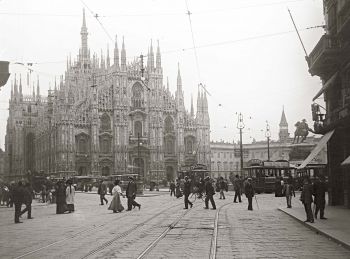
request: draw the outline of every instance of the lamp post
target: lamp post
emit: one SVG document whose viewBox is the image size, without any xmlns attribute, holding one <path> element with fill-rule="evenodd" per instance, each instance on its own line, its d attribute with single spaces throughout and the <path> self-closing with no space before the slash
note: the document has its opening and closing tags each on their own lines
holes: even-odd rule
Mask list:
<svg viewBox="0 0 350 259">
<path fill-rule="evenodd" d="M 242 113 L 239 113 L 238 118 L 237 129 L 239 129 L 240 135 L 240 160 L 241 174 L 243 170 L 243 152 L 242 135 L 242 130 L 243 130 L 245 126 L 243 121 L 243 117 Z"/>
<path fill-rule="evenodd" d="M 270 127 L 267 120 L 266 122 L 266 130 L 265 135 L 267 139 L 267 149 L 268 161 L 270 161 L 270 149 L 269 145 L 271 134 L 270 129 Z"/>
</svg>

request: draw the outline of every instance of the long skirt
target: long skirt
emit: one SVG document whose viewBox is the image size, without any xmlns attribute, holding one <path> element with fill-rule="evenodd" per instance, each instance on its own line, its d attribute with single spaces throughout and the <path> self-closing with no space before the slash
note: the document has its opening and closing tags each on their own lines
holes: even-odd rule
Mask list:
<svg viewBox="0 0 350 259">
<path fill-rule="evenodd" d="M 113 196 L 113 198 L 108 208 L 108 210 L 113 210 L 113 212 L 120 212 L 124 210 L 124 208 L 121 203 L 120 196 L 120 195 L 117 191 Z"/>
<path fill-rule="evenodd" d="M 66 203 L 64 202 L 56 202 L 56 214 L 62 214 L 66 211 L 67 207 Z"/>
</svg>

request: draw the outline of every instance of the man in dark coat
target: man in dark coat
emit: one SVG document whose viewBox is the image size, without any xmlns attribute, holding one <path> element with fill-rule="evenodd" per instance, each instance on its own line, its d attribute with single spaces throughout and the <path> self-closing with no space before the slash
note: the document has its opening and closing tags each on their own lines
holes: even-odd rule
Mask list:
<svg viewBox="0 0 350 259">
<path fill-rule="evenodd" d="M 184 198 L 185 208 L 183 209 L 188 209 L 188 205 L 189 203 L 192 209 L 193 203 L 188 200 L 188 198 L 191 193 L 191 182 L 189 180 L 188 176 L 185 176 L 184 191 Z"/>
<path fill-rule="evenodd" d="M 98 189 L 98 193 L 100 196 L 100 203 L 101 201 L 100 205 L 104 205 L 103 201 L 105 201 L 107 205 L 108 204 L 108 200 L 105 197 L 105 196 L 107 193 L 107 187 L 105 183 L 101 179 Z"/>
<path fill-rule="evenodd" d="M 33 195 L 33 190 L 28 182 L 27 184 L 26 182 L 24 189 L 24 204 L 26 205 L 25 209 L 21 211 L 20 215 L 22 215 L 26 212 L 28 212 L 27 214 L 27 218 L 29 219 L 33 219 L 33 217 L 31 215 L 31 207 Z"/>
<path fill-rule="evenodd" d="M 174 195 L 175 197 L 175 183 L 172 181 L 171 180 L 169 187 L 170 192 L 170 196 Z"/>
<path fill-rule="evenodd" d="M 24 201 L 24 194 L 23 185 L 21 181 L 19 181 L 17 185 L 18 186 L 14 186 L 13 191 L 13 202 L 15 206 L 15 217 L 14 219 L 15 223 L 23 223 L 19 221 L 19 219 L 21 212 L 21 207 Z"/>
<path fill-rule="evenodd" d="M 313 195 L 314 193 L 316 207 L 315 212 L 315 219 L 317 219 L 318 212 L 320 211 L 320 219 L 326 219 L 328 218 L 324 217 L 325 202 L 325 194 L 327 190 L 327 189 L 324 176 L 321 176 L 320 179 L 316 179 L 316 180 L 313 187 Z"/>
<path fill-rule="evenodd" d="M 132 210 L 132 206 L 136 206 L 140 209 L 141 207 L 142 206 L 135 201 L 137 189 L 137 186 L 135 182 L 133 177 L 129 177 L 129 182 L 127 186 L 126 193 L 126 194 L 128 201 L 128 207 L 127 211 L 131 211 Z"/>
<path fill-rule="evenodd" d="M 300 199 L 302 202 L 304 206 L 307 218 L 305 222 L 308 222 L 313 223 L 314 221 L 311 205 L 313 201 L 312 195 L 313 191 L 313 189 L 310 178 L 305 178 L 304 181 L 303 188 Z"/>
<path fill-rule="evenodd" d="M 242 185 L 241 180 L 238 175 L 236 175 L 234 181 L 233 179 L 233 183 L 235 194 L 234 199 L 234 203 L 237 203 L 237 196 L 238 198 L 238 199 L 240 203 L 242 202 L 241 197 L 241 191 L 242 193 L 241 187 Z"/>
<path fill-rule="evenodd" d="M 212 207 L 213 210 L 216 210 L 216 207 L 215 202 L 213 198 L 213 196 L 215 193 L 215 191 L 213 185 L 209 176 L 208 175 L 205 179 L 205 190 L 206 194 L 205 203 L 205 209 L 209 209 L 209 205 L 208 204 L 209 200 L 210 200 Z"/>
<path fill-rule="evenodd" d="M 255 192 L 254 188 L 252 184 L 252 179 L 250 178 L 248 178 L 246 183 L 245 186 L 245 194 L 248 200 L 248 210 L 253 210 L 252 204 L 252 200 L 255 194 Z"/>
<path fill-rule="evenodd" d="M 220 177 L 219 182 L 220 198 L 218 199 L 225 199 L 224 191 L 226 191 L 226 184 L 223 177 Z"/>
</svg>

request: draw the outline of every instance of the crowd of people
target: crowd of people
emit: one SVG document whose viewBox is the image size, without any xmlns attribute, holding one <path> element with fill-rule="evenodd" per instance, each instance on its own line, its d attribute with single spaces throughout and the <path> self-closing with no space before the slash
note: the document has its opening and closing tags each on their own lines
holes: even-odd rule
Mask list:
<svg viewBox="0 0 350 259">
<path fill-rule="evenodd" d="M 216 181 L 208 176 L 195 182 L 186 175 L 183 180 L 178 179 L 174 182 L 170 182 L 169 187 L 170 196 L 174 196 L 177 198 L 184 196 L 184 209 L 192 208 L 193 204 L 189 198 L 191 194 L 196 194 L 198 198 L 203 198 L 205 205 L 204 209 L 209 209 L 209 201 L 214 211 L 216 207 L 214 196 L 218 191 L 220 199 L 226 199 L 225 194 L 228 190 L 228 181 L 220 176 Z M 20 218 L 23 214 L 27 213 L 27 218 L 32 220 L 32 201 L 35 196 L 35 192 L 29 183 L 22 183 L 20 180 L 17 184 L 13 183 L 9 186 L 2 184 L 0 187 L 0 206 L 15 207 L 14 223 L 21 223 Z M 306 222 L 313 223 L 320 213 L 320 219 L 327 219 L 324 215 L 325 203 L 325 194 L 327 190 L 324 176 L 320 176 L 312 184 L 310 178 L 305 177 L 300 199 L 304 206 L 306 214 Z M 106 197 L 107 193 L 107 183 L 102 180 L 99 183 L 97 192 L 100 199 L 100 205 L 109 204 L 108 209 L 113 211 L 113 213 L 120 213 L 125 209 L 122 203 L 121 197 L 127 198 L 127 211 L 130 211 L 136 207 L 140 210 L 142 205 L 135 201 L 137 190 L 137 185 L 133 177 L 130 176 L 124 195 L 119 180 L 114 180 L 114 185 L 111 191 L 112 198 L 110 204 Z M 56 206 L 56 214 L 71 213 L 75 211 L 75 188 L 71 179 L 66 180 L 64 178 L 56 183 L 52 192 Z M 248 200 L 248 210 L 253 210 L 253 198 L 255 194 L 254 184 L 251 178 L 242 179 L 238 174 L 231 179 L 234 192 L 234 196 L 233 203 L 241 203 L 243 192 Z M 287 209 L 292 207 L 292 197 L 295 196 L 294 179 L 291 177 L 284 182 L 280 183 L 281 187 L 275 192 L 281 192 L 281 196 L 286 196 Z M 42 185 L 41 198 L 44 203 L 48 198 L 48 192 L 45 185 Z M 22 211 L 22 204 L 26 207 Z M 314 203 L 314 207 L 312 210 L 312 203 Z"/>
</svg>

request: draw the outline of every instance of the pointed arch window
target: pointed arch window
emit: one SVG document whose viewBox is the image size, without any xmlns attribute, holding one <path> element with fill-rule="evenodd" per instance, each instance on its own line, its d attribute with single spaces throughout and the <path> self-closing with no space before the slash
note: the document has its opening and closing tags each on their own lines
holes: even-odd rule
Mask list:
<svg viewBox="0 0 350 259">
<path fill-rule="evenodd" d="M 135 83 L 132 88 L 132 96 L 131 100 L 132 102 L 132 106 L 137 109 L 137 108 L 139 109 L 144 107 L 144 102 L 143 89 L 140 83 Z"/>
<path fill-rule="evenodd" d="M 103 114 L 101 117 L 101 121 L 100 119 L 101 125 L 101 129 L 105 131 L 107 131 L 111 129 L 111 122 L 110 118 L 107 114 Z"/>
<path fill-rule="evenodd" d="M 142 137 L 143 136 L 142 131 L 142 122 L 140 121 L 135 121 L 134 124 L 134 134 L 137 138 L 138 136 Z"/>
<path fill-rule="evenodd" d="M 166 118 L 164 123 L 165 125 L 164 124 L 165 129 L 165 133 L 170 133 L 174 131 L 174 126 L 173 119 L 169 116 L 167 117 Z"/>
</svg>

